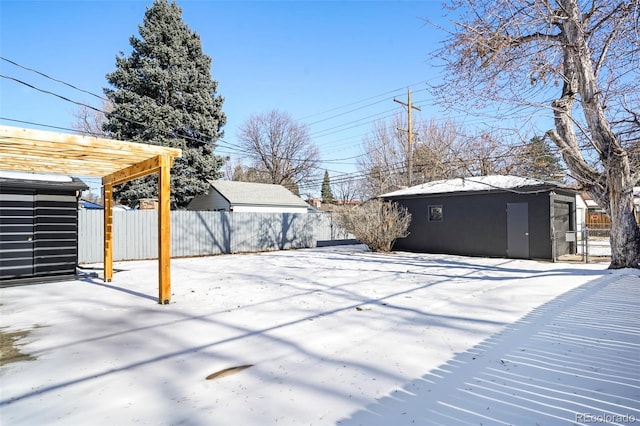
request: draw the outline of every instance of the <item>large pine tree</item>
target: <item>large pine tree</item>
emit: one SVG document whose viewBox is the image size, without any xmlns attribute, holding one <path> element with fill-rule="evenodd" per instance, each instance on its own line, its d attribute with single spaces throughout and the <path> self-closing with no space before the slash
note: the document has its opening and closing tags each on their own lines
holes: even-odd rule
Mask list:
<svg viewBox="0 0 640 426">
<path fill-rule="evenodd" d="M 121 52 L 116 58 L 117 69 L 107 75 L 107 80 L 114 88 L 106 88 L 104 92 L 113 105 L 113 110 L 108 113 L 104 129 L 112 137 L 116 139 L 154 144 L 182 149 L 182 158 L 177 158 L 171 171 L 171 183 L 172 205 L 176 208 L 184 208 L 194 196 L 201 194 L 209 187 L 206 180 L 221 177 L 220 169 L 224 160 L 213 153 L 216 141 L 223 135 L 222 128 L 226 122 L 226 117 L 222 110 L 223 97 L 216 94 L 218 82 L 211 79 L 211 58 L 203 53 L 199 35 L 189 29 L 182 19 L 182 11 L 174 1 L 170 5 L 167 0 L 156 0 L 145 12 L 143 24 L 138 26 L 140 37 L 129 37 L 133 52 L 127 57 Z M 142 198 L 157 197 L 157 176 L 149 176 L 117 186 L 115 196 L 120 202 L 133 206 Z"/>
</svg>

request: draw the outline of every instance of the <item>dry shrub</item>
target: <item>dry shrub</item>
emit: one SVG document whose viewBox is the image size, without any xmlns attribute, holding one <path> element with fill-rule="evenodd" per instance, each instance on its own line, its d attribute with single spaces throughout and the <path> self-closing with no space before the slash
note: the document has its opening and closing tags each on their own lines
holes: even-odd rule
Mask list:
<svg viewBox="0 0 640 426">
<path fill-rule="evenodd" d="M 343 228 L 352 234 L 361 242 L 366 245 L 374 252 L 390 252 L 393 244 L 396 239 L 405 237 L 409 235 L 408 230 L 411 220 L 411 216 L 407 209 L 393 202 L 384 201 L 377 199 L 373 199 L 359 206 L 353 207 L 343 206 L 336 210 L 336 219 Z"/>
</svg>

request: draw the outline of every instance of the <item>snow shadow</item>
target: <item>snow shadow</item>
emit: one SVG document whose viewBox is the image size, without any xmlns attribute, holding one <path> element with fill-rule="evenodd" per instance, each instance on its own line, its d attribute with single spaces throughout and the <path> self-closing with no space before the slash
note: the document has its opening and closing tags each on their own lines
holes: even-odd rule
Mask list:
<svg viewBox="0 0 640 426">
<path fill-rule="evenodd" d="M 640 277 L 636 274 L 617 274 L 613 273 L 570 291 L 538 308 L 504 330 L 426 374 L 337 423 L 341 425 L 507 425 L 628 424 L 640 422 L 640 294 Z"/>
</svg>

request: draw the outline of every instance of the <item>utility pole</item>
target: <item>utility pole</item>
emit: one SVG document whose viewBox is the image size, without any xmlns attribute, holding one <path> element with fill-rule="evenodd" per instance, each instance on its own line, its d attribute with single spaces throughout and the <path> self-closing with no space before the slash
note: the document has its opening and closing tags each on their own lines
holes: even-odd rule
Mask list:
<svg viewBox="0 0 640 426">
<path fill-rule="evenodd" d="M 407 109 L 408 115 L 408 129 L 397 129 L 401 131 L 406 131 L 408 134 L 408 145 L 407 158 L 408 180 L 407 186 L 412 186 L 412 179 L 413 157 L 413 140 L 412 117 L 412 110 L 414 109 L 420 111 L 422 110 L 418 107 L 414 106 L 412 103 L 411 91 L 412 90 L 408 89 L 408 103 L 398 100 L 394 98 L 394 101 L 402 105 Z"/>
</svg>

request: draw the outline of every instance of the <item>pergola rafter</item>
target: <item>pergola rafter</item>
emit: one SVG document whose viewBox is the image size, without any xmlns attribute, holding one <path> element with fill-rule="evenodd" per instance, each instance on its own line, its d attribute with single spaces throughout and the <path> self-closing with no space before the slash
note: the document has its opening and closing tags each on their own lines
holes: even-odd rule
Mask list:
<svg viewBox="0 0 640 426">
<path fill-rule="evenodd" d="M 181 156 L 181 150 L 167 147 L 108 139 L 21 128 L 0 125 L 0 170 L 96 177 L 102 178 L 104 204 L 104 282 L 111 281 L 113 276 L 113 235 L 112 228 L 113 186 L 150 174 L 158 173 L 159 208 L 158 212 L 159 304 L 169 304 L 170 296 L 170 171 L 173 164 L 173 159 Z"/>
</svg>

